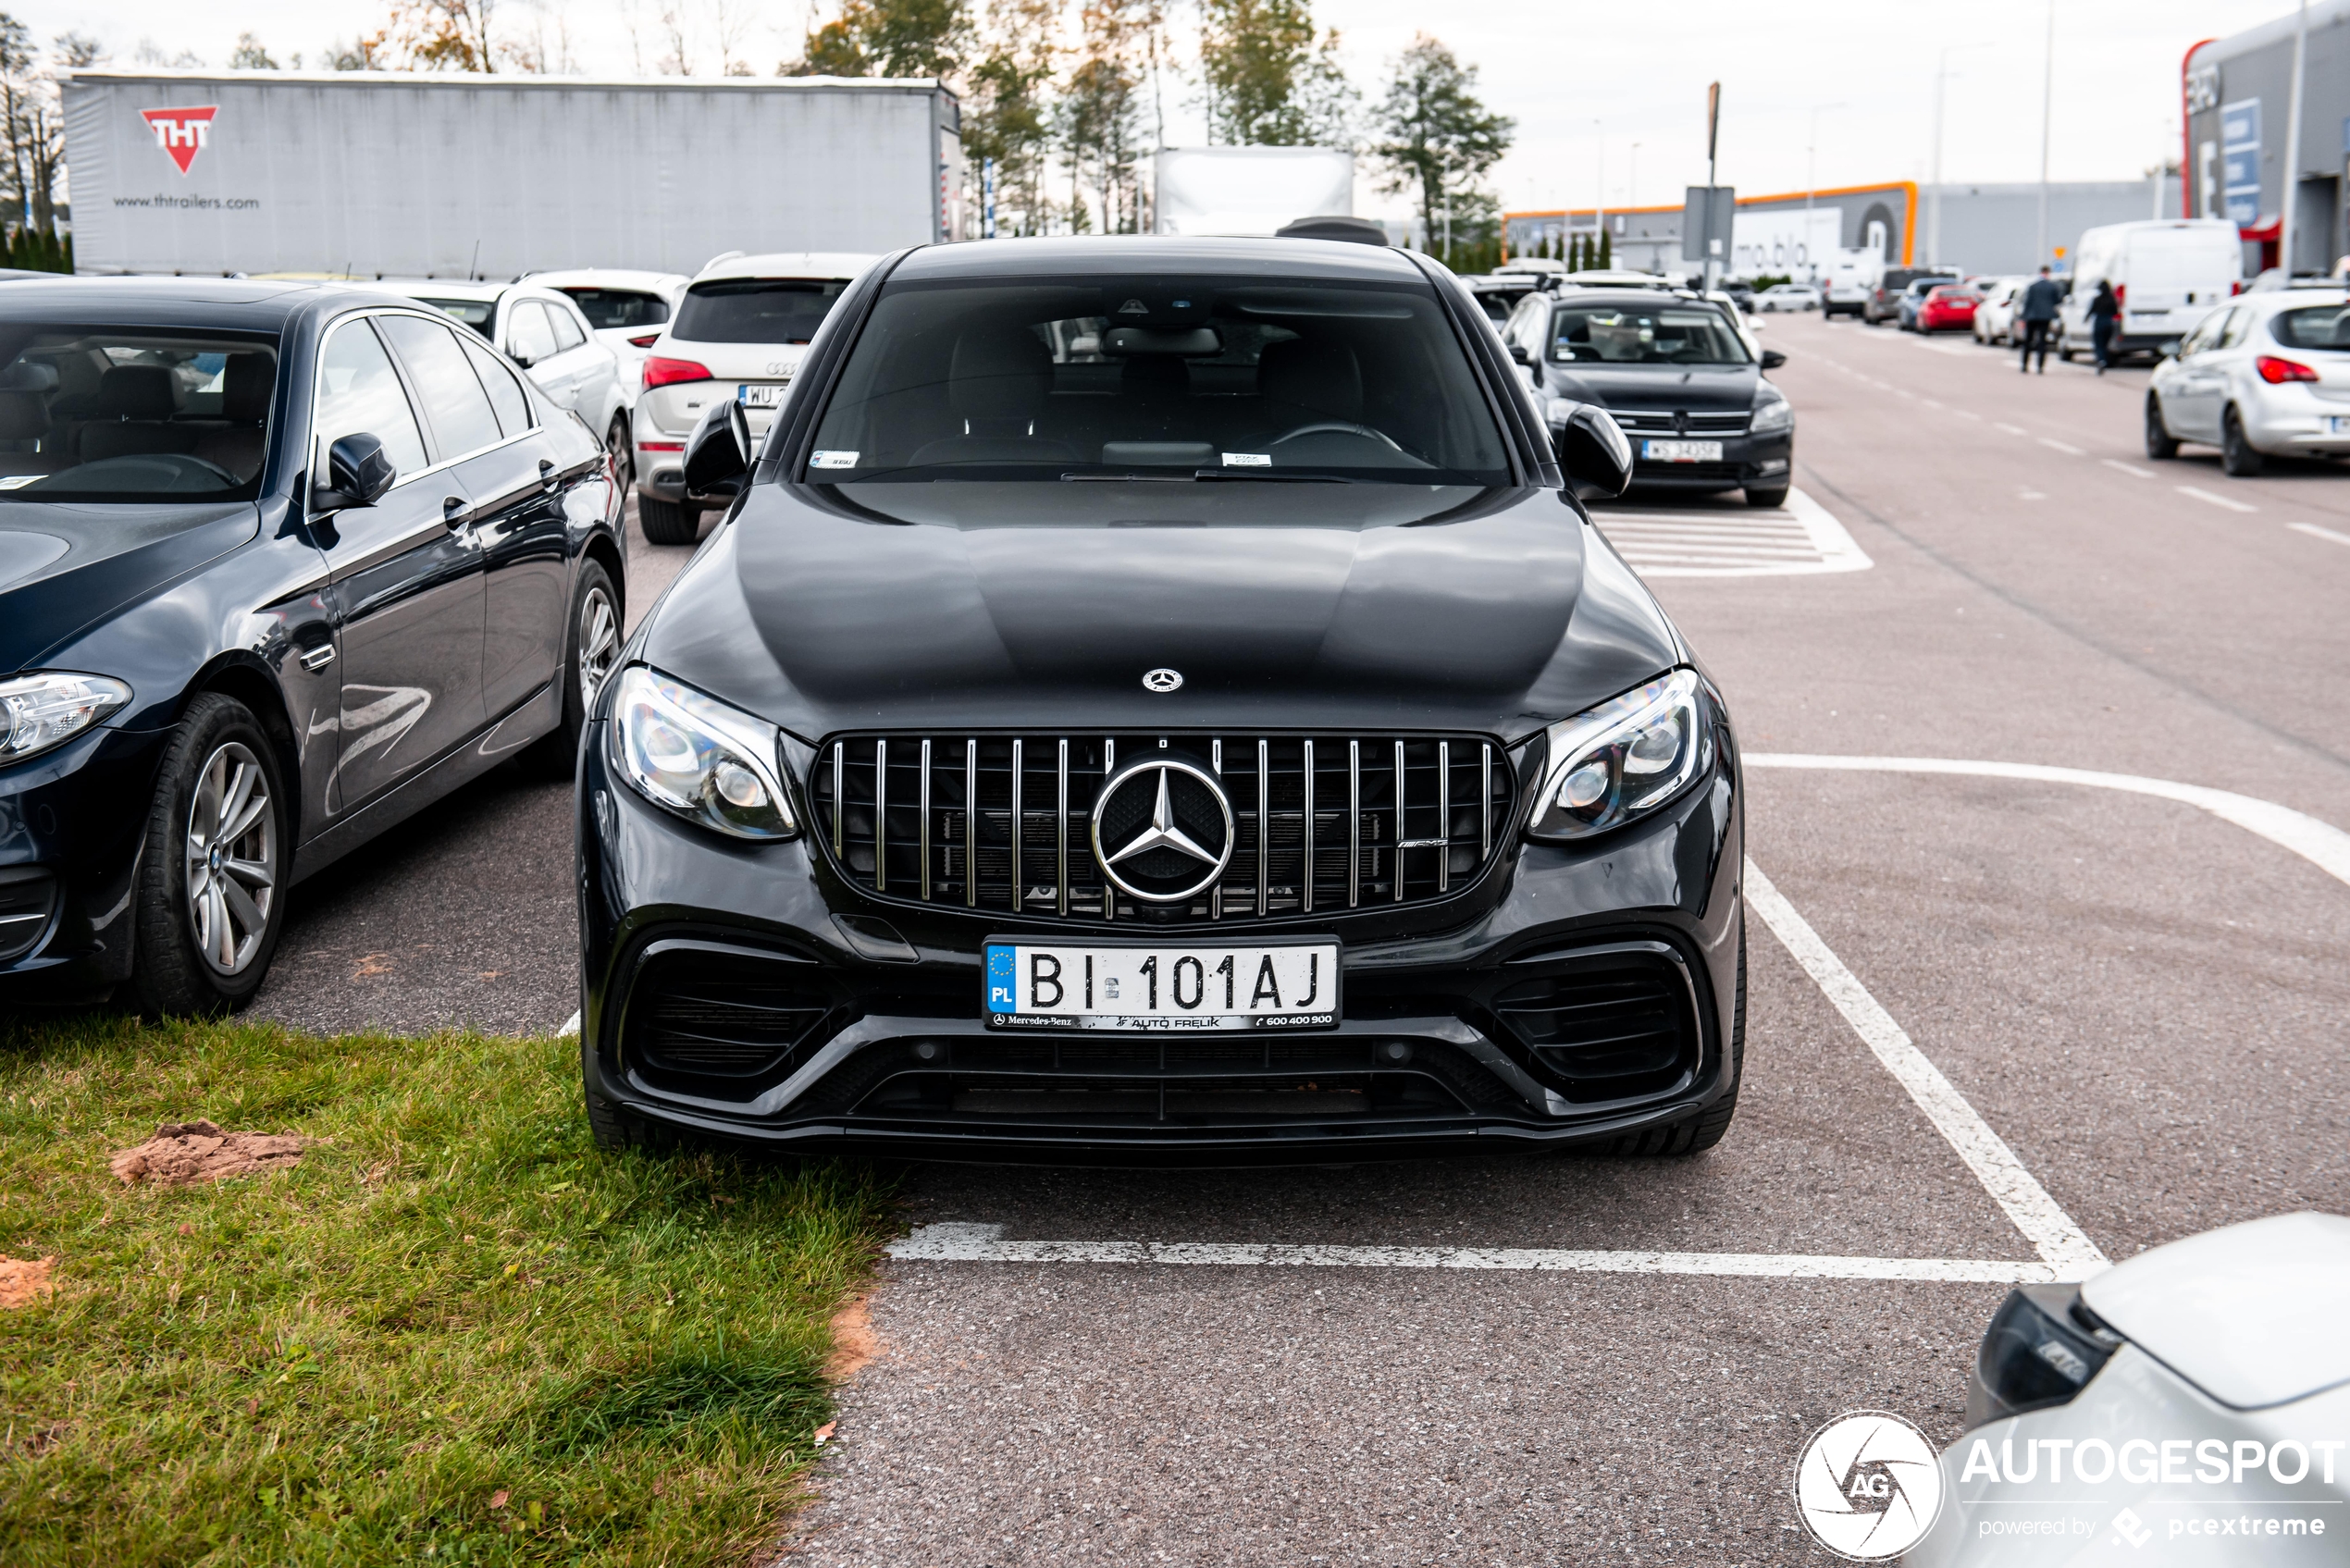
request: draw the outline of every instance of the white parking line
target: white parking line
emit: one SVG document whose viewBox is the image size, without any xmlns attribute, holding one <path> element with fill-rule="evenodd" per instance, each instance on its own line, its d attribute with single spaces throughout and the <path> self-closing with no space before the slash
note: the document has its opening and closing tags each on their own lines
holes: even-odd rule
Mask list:
<svg viewBox="0 0 2350 1568">
<path fill-rule="evenodd" d="M 2226 791 L 2149 777 L 2021 763 L 1921 758 L 1748 753 L 1743 759 L 1748 766 L 1843 771 L 1886 772 L 1985 776 L 2083 785 L 2152 796 L 2195 806 L 2300 856 L 2345 883 L 2350 883 L 2350 833 L 2282 805 Z"/>
<path fill-rule="evenodd" d="M 1994 421 L 1993 428 L 2012 436 L 2022 437 L 2028 436 L 2029 432 L 2022 428 L 2007 424 Z"/>
<path fill-rule="evenodd" d="M 1005 1241 L 1002 1225 L 953 1222 L 921 1226 L 884 1250 L 894 1259 L 918 1262 L 1349 1267 L 1661 1274 L 1695 1276 L 1995 1283 L 2046 1283 L 2059 1278 L 2059 1271 L 2047 1264 L 1964 1259 L 1901 1259 L 1800 1254 L 1758 1254 L 1499 1248 L 1454 1248 L 1185 1242 Z"/>
<path fill-rule="evenodd" d="M 1661 512 L 1637 510 L 1595 510 L 1592 519 L 1625 560 L 1645 577 L 1794 575 L 1867 570 L 1874 564 L 1838 521 L 1804 490 L 1792 489 L 1783 510 Z"/>
<path fill-rule="evenodd" d="M 2062 1278 L 2080 1278 L 2107 1266 L 2105 1255 L 2026 1169 L 2014 1154 L 1750 860 L 1745 862 L 1747 901 L 1911 1097 L 2043 1258 Z"/>
<path fill-rule="evenodd" d="M 579 1033 L 582 1022 L 582 1012 L 575 1011 L 556 1032 L 557 1038 L 575 1036 Z"/>
<path fill-rule="evenodd" d="M 2104 465 L 2138 478 L 2150 479 L 2158 477 L 2153 472 L 2118 460 L 2107 458 L 2099 460 Z"/>
<path fill-rule="evenodd" d="M 2051 438 L 2042 437 L 2037 438 L 2041 445 L 2066 454 L 2075 456 L 2087 456 L 2086 452 L 2082 449 Z"/>
<path fill-rule="evenodd" d="M 2176 490 L 2180 493 L 2239 513 L 2252 513 L 2258 511 L 2257 507 L 2191 486 L 2176 486 Z"/>
<path fill-rule="evenodd" d="M 2296 522 L 2287 524 L 2288 528 L 2344 545 L 2350 545 L 2350 536 L 2315 525 Z"/>
</svg>

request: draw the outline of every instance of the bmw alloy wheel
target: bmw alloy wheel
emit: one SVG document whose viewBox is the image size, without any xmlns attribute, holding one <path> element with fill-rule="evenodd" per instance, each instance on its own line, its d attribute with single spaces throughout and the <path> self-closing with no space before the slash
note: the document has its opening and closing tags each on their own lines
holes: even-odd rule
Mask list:
<svg viewBox="0 0 2350 1568">
<path fill-rule="evenodd" d="M 600 584 L 582 598 L 577 635 L 577 668 L 582 712 L 591 710 L 600 688 L 616 661 L 621 643 L 614 604 L 608 591 Z"/>
<path fill-rule="evenodd" d="M 185 839 L 187 903 L 194 944 L 209 967 L 223 976 L 240 975 L 253 964 L 266 932 L 279 871 L 275 812 L 267 776 L 254 754 L 242 742 L 229 741 L 219 747 L 204 763 L 192 796 Z"/>
</svg>

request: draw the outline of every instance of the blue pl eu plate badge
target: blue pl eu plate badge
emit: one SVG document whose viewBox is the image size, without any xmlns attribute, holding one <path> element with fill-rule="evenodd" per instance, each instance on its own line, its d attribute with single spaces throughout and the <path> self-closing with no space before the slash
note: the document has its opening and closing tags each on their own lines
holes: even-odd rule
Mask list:
<svg viewBox="0 0 2350 1568">
<path fill-rule="evenodd" d="M 1016 950 L 1008 946 L 992 946 L 987 949 L 988 1008 L 992 1013 L 1011 1013 L 1017 1011 Z"/>
</svg>

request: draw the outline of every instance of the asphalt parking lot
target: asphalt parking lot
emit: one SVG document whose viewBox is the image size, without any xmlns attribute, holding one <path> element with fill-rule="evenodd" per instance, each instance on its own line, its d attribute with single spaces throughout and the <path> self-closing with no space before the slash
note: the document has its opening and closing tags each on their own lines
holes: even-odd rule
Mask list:
<svg viewBox="0 0 2350 1568">
<path fill-rule="evenodd" d="M 1798 416 L 1797 496 L 1775 516 L 1726 500 L 1614 507 L 1602 524 L 1646 572 L 1730 698 L 1749 752 L 1751 925 L 1748 1074 L 1738 1121 L 1718 1150 L 1688 1161 L 1501 1160 L 1224 1174 L 916 1168 L 907 1183 L 913 1234 L 870 1303 L 884 1352 L 847 1389 L 819 1503 L 797 1525 L 791 1558 L 822 1563 L 1827 1562 L 1797 1525 L 1786 1486 L 1802 1436 L 1847 1409 L 1886 1408 L 1954 1438 L 1972 1348 L 2009 1280 L 2061 1274 L 2227 1222 L 2303 1207 L 2350 1211 L 2349 863 L 2321 831 L 2262 833 L 2146 781 L 2229 792 L 2339 827 L 2350 821 L 2350 473 L 2319 465 L 2231 481 L 2208 451 L 2149 463 L 2137 444 L 2145 370 L 2019 377 L 2008 354 L 1804 315 L 1767 323 Z M 575 1007 L 567 789 L 497 775 L 297 892 L 280 958 L 256 1010 L 313 1029 L 550 1031 Z M 1797 764 L 1805 759 L 1937 759 L 2086 771 L 2108 780 Z M 686 555 L 636 539 L 628 600 L 638 614 Z"/>
</svg>

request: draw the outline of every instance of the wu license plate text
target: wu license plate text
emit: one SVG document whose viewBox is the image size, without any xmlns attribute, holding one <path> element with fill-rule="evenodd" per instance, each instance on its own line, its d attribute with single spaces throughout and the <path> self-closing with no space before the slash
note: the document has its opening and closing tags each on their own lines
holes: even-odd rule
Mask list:
<svg viewBox="0 0 2350 1568">
<path fill-rule="evenodd" d="M 1339 947 L 1334 942 L 1256 947 L 1069 946 L 990 942 L 984 948 L 984 1017 L 991 1027 L 1157 1031 L 1241 1031 L 1335 1027 L 1339 1019 Z"/>
<path fill-rule="evenodd" d="M 1719 441 L 1662 439 L 1647 439 L 1642 442 L 1642 456 L 1645 461 L 1669 463 L 1721 462 L 1723 458 L 1723 443 Z"/>
<path fill-rule="evenodd" d="M 773 409 L 779 407 L 788 388 L 785 384 L 743 384 L 738 389 L 738 400 L 746 409 Z"/>
</svg>

